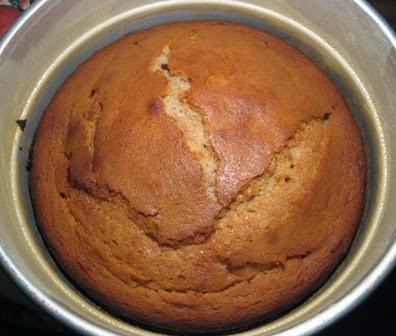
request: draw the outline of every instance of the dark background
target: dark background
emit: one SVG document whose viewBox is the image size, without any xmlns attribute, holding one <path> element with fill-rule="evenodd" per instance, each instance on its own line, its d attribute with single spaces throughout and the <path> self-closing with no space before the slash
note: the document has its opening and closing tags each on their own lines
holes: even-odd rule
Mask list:
<svg viewBox="0 0 396 336">
<path fill-rule="evenodd" d="M 373 294 L 349 314 L 322 332 L 317 336 L 384 335 L 396 335 L 396 315 L 394 318 L 394 301 L 396 297 L 396 270 L 394 270 Z M 53 335 L 58 336 L 75 334 L 73 332 L 49 316 L 31 301 L 15 286 L 4 272 L 0 268 L 0 332 L 5 331 L 9 334 L 20 332 L 24 334 L 35 335 Z M 386 19 L 396 30 L 396 0 L 373 0 L 369 1 Z"/>
</svg>

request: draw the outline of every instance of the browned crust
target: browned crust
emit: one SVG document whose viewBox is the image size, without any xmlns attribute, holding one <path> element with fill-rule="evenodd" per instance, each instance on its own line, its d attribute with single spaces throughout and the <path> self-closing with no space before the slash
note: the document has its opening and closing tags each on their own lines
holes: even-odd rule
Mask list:
<svg viewBox="0 0 396 336">
<path fill-rule="evenodd" d="M 78 69 L 58 92 L 42 118 L 34 144 L 30 182 L 37 218 L 42 232 L 61 265 L 87 292 L 114 311 L 131 318 L 169 328 L 191 331 L 225 329 L 244 325 L 265 317 L 295 303 L 316 288 L 335 267 L 348 248 L 358 224 L 364 202 L 366 163 L 360 132 L 341 94 L 319 68 L 293 47 L 262 31 L 232 23 L 213 21 L 198 21 L 186 23 L 175 23 L 132 34 L 98 52 Z M 161 74 L 150 70 L 151 63 L 167 44 L 171 49 L 169 69 L 190 79 L 192 86 L 185 99 L 203 115 L 218 164 L 216 183 L 217 202 L 209 198 L 201 183 L 202 171 L 198 161 L 189 150 L 182 132 L 165 112 L 161 99 L 166 92 L 167 81 Z"/>
</svg>

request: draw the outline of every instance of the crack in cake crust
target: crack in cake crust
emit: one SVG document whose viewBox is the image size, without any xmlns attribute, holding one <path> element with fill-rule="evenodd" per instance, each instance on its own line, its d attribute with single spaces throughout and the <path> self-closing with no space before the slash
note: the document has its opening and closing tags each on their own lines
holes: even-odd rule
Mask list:
<svg viewBox="0 0 396 336">
<path fill-rule="evenodd" d="M 80 152 L 72 149 L 82 145 L 78 142 L 72 141 L 66 149 L 66 156 L 78 162 L 76 167 L 71 164 L 68 174 L 70 183 L 76 187 L 81 188 L 95 197 L 111 201 L 116 201 L 127 210 L 129 218 L 133 220 L 139 228 L 143 230 L 150 239 L 157 242 L 156 233 L 158 229 L 155 218 L 160 215 L 157 210 L 143 212 L 132 206 L 128 199 L 122 192 L 112 189 L 107 185 L 98 184 L 95 179 L 95 171 L 93 162 L 95 154 L 94 148 L 96 129 L 100 114 L 103 113 L 104 105 L 100 100 L 100 89 L 95 86 L 87 99 L 91 107 L 81 113 L 81 118 L 75 111 L 69 125 L 69 139 L 85 139 L 88 150 L 88 155 L 73 157 L 73 152 Z M 213 149 L 204 119 L 204 113 L 197 107 L 193 107 L 184 97 L 191 87 L 191 81 L 180 75 L 173 74 L 169 68 L 170 47 L 166 46 L 162 50 L 161 54 L 154 59 L 151 66 L 151 72 L 159 71 L 168 81 L 167 94 L 162 98 L 165 106 L 165 112 L 173 118 L 185 137 L 190 150 L 199 162 L 202 168 L 204 185 L 208 195 L 213 201 L 217 202 L 216 183 L 216 173 L 218 165 L 218 159 Z M 267 179 L 270 175 L 276 160 L 271 160 L 272 164 L 263 173 L 251 178 L 237 193 L 229 203 L 222 206 L 213 219 L 214 229 L 208 234 L 204 234 L 201 239 L 198 235 L 194 236 L 200 239 L 188 240 L 174 244 L 172 248 L 181 248 L 190 244 L 197 245 L 205 243 L 217 229 L 222 218 L 237 204 L 244 202 L 246 191 L 255 185 L 259 185 L 262 178 Z M 300 128 L 295 132 L 298 133 L 301 127 L 314 121 L 320 121 L 325 124 L 330 114 L 326 112 L 319 118 L 315 117 L 310 121 L 302 122 Z M 272 155 L 276 156 L 288 147 L 288 143 L 294 138 L 294 134 L 278 152 Z M 255 194 L 251 194 L 248 201 L 255 198 L 260 191 L 259 189 Z M 77 168 L 75 172 L 71 168 Z"/>
<path fill-rule="evenodd" d="M 296 136 L 305 131 L 304 129 L 316 123 L 318 123 L 323 126 L 323 132 L 324 132 L 331 114 L 332 113 L 325 113 L 321 118 L 313 118 L 308 121 L 300 123 L 300 126 L 296 132 L 278 152 L 274 153 L 271 159 L 271 162 L 266 170 L 262 173 L 250 179 L 237 193 L 228 205 L 223 207 L 220 212 L 216 216 L 216 220 L 219 221 L 231 211 L 237 211 L 238 206 L 248 205 L 258 196 L 262 196 L 262 186 L 266 184 L 271 177 L 273 177 L 280 162 L 287 160 L 285 156 L 285 152 L 290 152 L 291 157 L 293 150 L 298 150 L 298 146 L 295 142 Z M 285 176 L 284 178 L 285 182 L 289 182 L 291 177 Z M 248 212 L 254 212 L 254 210 L 248 207 L 244 210 Z M 291 163 L 291 169 L 294 169 L 294 163 Z"/>
<path fill-rule="evenodd" d="M 169 60 L 171 53 L 169 46 L 165 46 L 160 54 L 152 63 L 151 71 L 160 71 L 168 80 L 167 92 L 163 99 L 165 112 L 175 120 L 177 125 L 183 132 L 190 150 L 194 156 L 199 162 L 202 168 L 203 174 L 203 184 L 209 196 L 213 201 L 217 202 L 216 181 L 216 175 L 218 163 L 216 155 L 214 152 L 203 114 L 186 101 L 186 93 L 191 89 L 191 80 L 179 74 L 173 73 L 169 67 Z"/>
</svg>

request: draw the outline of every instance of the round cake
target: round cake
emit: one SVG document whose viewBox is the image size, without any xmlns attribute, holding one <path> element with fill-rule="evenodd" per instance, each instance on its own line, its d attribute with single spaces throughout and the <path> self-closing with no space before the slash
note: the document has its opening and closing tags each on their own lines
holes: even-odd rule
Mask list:
<svg viewBox="0 0 396 336">
<path fill-rule="evenodd" d="M 340 91 L 313 62 L 292 46 L 261 30 L 229 22 L 213 21 L 194 21 L 169 24 L 130 34 L 96 53 L 76 70 L 59 90 L 42 117 L 33 146 L 30 182 L 34 207 L 40 229 L 57 261 L 88 296 L 110 311 L 146 325 L 182 332 L 230 330 L 268 319 L 291 307 L 318 288 L 339 263 L 354 235 L 364 206 L 366 162 L 361 133 Z"/>
</svg>

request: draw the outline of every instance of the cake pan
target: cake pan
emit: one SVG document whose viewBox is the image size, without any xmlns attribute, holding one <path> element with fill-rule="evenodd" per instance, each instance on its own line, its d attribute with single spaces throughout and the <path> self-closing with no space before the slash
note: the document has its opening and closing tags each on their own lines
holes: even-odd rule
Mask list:
<svg viewBox="0 0 396 336">
<path fill-rule="evenodd" d="M 394 33 L 366 2 L 347 0 L 282 0 L 170 0 L 166 1 L 76 0 L 43 0 L 34 4 L 3 39 L 0 46 L 0 256 L 2 265 L 16 282 L 31 298 L 48 312 L 70 327 L 84 334 L 97 335 L 155 335 L 159 333 L 126 322 L 108 313 L 83 296 L 63 274 L 53 261 L 42 240 L 36 226 L 28 189 L 29 148 L 42 113 L 55 92 L 72 71 L 95 51 L 130 32 L 167 22 L 200 19 L 222 19 L 240 22 L 271 32 L 295 45 L 321 66 L 343 91 L 363 132 L 369 165 L 366 207 L 358 233 L 346 257 L 336 271 L 321 289 L 295 308 L 273 321 L 261 324 L 240 332 L 245 335 L 306 335 L 315 333 L 346 313 L 364 299 L 392 269 L 396 258 L 396 206 L 396 166 L 393 162 L 396 155 L 396 43 Z M 22 130 L 15 122 L 27 119 L 26 127 Z"/>
</svg>

